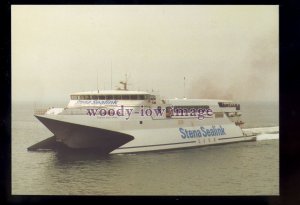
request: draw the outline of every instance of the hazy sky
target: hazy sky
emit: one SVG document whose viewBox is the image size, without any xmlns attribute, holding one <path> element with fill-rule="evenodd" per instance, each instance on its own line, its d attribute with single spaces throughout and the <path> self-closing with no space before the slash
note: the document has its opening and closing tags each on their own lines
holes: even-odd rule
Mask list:
<svg viewBox="0 0 300 205">
<path fill-rule="evenodd" d="M 168 97 L 184 97 L 184 85 L 183 78 L 186 77 L 185 94 L 190 98 L 221 98 L 237 100 L 250 100 L 277 101 L 279 94 L 279 38 L 278 6 L 146 6 L 74 6 L 17 6 L 13 5 L 12 13 L 12 101 L 21 101 L 43 102 L 52 101 L 68 101 L 70 92 L 97 90 L 97 71 L 99 89 L 111 89 L 111 64 L 112 66 L 112 84 L 114 90 L 120 80 L 124 80 L 127 72 L 130 90 L 159 90 L 161 95 Z"/>
</svg>

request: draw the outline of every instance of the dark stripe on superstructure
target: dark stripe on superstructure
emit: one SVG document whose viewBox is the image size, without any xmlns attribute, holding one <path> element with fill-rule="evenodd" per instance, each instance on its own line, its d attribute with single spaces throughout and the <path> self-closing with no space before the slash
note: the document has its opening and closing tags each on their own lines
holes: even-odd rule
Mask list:
<svg viewBox="0 0 300 205">
<path fill-rule="evenodd" d="M 170 145 L 181 144 L 194 143 L 197 141 L 188 141 L 190 142 L 175 143 L 162 144 L 154 145 L 139 146 L 129 147 L 124 147 L 123 148 L 121 147 L 117 149 L 122 149 L 137 148 L 148 147 L 161 146 Z"/>
</svg>

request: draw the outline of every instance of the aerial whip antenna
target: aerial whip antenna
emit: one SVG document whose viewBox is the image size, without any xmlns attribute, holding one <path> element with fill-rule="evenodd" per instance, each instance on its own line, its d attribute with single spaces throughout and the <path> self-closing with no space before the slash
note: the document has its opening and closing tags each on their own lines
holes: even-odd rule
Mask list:
<svg viewBox="0 0 300 205">
<path fill-rule="evenodd" d="M 185 93 L 185 82 L 186 78 L 184 76 L 184 98 L 186 98 Z"/>
<path fill-rule="evenodd" d="M 112 89 L 112 61 L 111 63 L 111 91 Z"/>
<path fill-rule="evenodd" d="M 98 69 L 97 71 L 97 90 L 99 94 L 98 80 Z"/>
</svg>

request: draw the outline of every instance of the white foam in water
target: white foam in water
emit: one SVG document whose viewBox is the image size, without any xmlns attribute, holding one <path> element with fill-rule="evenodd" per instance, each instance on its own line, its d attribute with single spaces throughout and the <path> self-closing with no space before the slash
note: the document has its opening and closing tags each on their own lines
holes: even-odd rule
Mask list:
<svg viewBox="0 0 300 205">
<path fill-rule="evenodd" d="M 279 139 L 279 126 L 275 126 L 277 127 L 269 127 L 251 128 L 243 129 L 244 133 L 247 134 L 253 134 L 257 135 L 257 140 L 270 140 Z"/>
<path fill-rule="evenodd" d="M 256 141 L 257 139 L 257 141 L 264 140 L 270 140 L 279 139 L 279 133 L 277 134 L 263 134 L 257 135 Z"/>
</svg>

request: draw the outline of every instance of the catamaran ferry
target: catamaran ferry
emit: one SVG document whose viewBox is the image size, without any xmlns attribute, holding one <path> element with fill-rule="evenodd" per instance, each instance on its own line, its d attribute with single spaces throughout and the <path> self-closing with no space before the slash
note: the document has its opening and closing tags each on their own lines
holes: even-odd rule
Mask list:
<svg viewBox="0 0 300 205">
<path fill-rule="evenodd" d="M 127 82 L 121 82 L 124 87 L 117 90 L 106 90 L 74 93 L 70 95 L 70 100 L 68 104 L 65 108 L 50 108 L 35 111 L 35 117 L 49 129 L 55 135 L 28 148 L 30 151 L 42 149 L 50 149 L 62 148 L 75 151 L 87 150 L 103 154 L 110 154 L 129 153 L 197 147 L 220 144 L 256 140 L 256 136 L 244 134 L 241 128 L 243 123 L 240 119 L 241 113 L 239 104 L 226 100 L 182 99 L 165 99 L 155 92 L 129 91 L 127 88 Z"/>
</svg>

